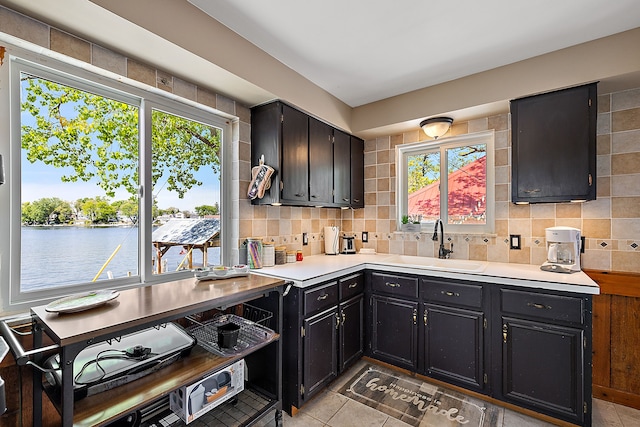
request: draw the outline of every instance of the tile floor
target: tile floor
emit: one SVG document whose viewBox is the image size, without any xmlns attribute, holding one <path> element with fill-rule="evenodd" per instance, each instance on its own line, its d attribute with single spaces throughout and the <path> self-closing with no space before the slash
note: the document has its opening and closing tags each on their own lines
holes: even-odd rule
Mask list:
<svg viewBox="0 0 640 427">
<path fill-rule="evenodd" d="M 283 412 L 283 423 L 285 427 L 397 427 L 407 427 L 405 423 L 367 406 L 350 399 L 338 393 L 344 382 L 350 378 L 352 373 L 363 367 L 364 361 L 360 361 L 351 368 L 351 372 L 347 372 L 334 382 L 322 393 L 304 406 L 294 418 Z M 627 407 L 600 400 L 594 398 L 592 427 L 640 427 L 640 410 Z M 498 427 L 545 427 L 554 425 L 527 416 L 511 410 L 501 408 L 501 422 Z M 271 417 L 267 417 L 259 426 L 264 427 L 275 427 L 275 420 Z M 443 427 L 451 424 L 444 423 Z"/>
</svg>

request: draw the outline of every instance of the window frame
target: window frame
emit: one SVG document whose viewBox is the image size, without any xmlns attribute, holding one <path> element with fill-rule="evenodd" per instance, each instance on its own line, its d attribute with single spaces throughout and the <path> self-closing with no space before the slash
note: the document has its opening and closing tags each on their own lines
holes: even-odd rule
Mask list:
<svg viewBox="0 0 640 427">
<path fill-rule="evenodd" d="M 407 157 L 429 151 L 440 151 L 440 171 L 448 172 L 448 159 L 446 153 L 446 149 L 475 145 L 486 144 L 487 149 L 486 156 L 486 224 L 448 224 L 448 176 L 440 174 L 440 217 L 443 221 L 447 233 L 472 234 L 493 234 L 495 229 L 495 165 L 494 161 L 495 131 L 488 131 L 445 138 L 398 145 L 396 147 L 396 214 L 397 230 L 401 230 L 402 216 L 408 213 L 408 174 Z M 433 232 L 434 221 L 422 221 L 421 226 L 421 232 Z"/>
<path fill-rule="evenodd" d="M 151 173 L 152 168 L 151 115 L 153 109 L 176 115 L 220 129 L 221 134 L 220 155 L 220 196 L 221 242 L 220 251 L 221 261 L 226 265 L 232 264 L 232 234 L 231 207 L 232 169 L 232 151 L 233 133 L 237 128 L 238 118 L 167 92 L 50 51 L 40 54 L 9 44 L 4 60 L 6 65 L 0 68 L 0 93 L 0 111 L 5 117 L 0 120 L 0 149 L 4 154 L 6 183 L 0 187 L 0 218 L 10 218 L 0 222 L 0 283 L 6 284 L 0 288 L 1 305 L 2 309 L 22 310 L 34 305 L 43 304 L 65 295 L 97 289 L 125 289 L 193 277 L 189 271 L 154 274 L 151 262 L 143 262 L 153 258 L 152 239 L 153 222 L 152 217 L 153 191 Z M 21 263 L 21 158 L 20 75 L 21 71 L 134 105 L 139 108 L 139 200 L 138 275 L 21 293 L 20 275 Z"/>
</svg>

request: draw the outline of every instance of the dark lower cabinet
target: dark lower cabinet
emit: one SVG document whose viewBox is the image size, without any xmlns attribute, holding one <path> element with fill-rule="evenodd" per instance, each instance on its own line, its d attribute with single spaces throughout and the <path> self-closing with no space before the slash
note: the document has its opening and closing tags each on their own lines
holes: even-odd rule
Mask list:
<svg viewBox="0 0 640 427">
<path fill-rule="evenodd" d="M 502 372 L 502 394 L 505 399 L 532 409 L 541 409 L 567 420 L 583 424 L 585 407 L 583 376 L 580 374 L 584 369 L 583 346 L 583 331 L 579 329 L 557 326 L 519 319 L 503 317 Z"/>
<path fill-rule="evenodd" d="M 368 312 L 366 342 L 367 356 L 528 409 L 565 421 L 587 427 L 591 425 L 591 347 L 592 299 L 591 295 L 416 275 L 369 271 L 367 287 Z"/>
<path fill-rule="evenodd" d="M 423 304 L 423 321 L 425 325 L 424 340 L 424 369 L 429 376 L 478 391 L 484 391 L 487 381 L 485 371 L 484 342 L 485 338 L 484 327 L 484 314 L 480 312 L 431 304 Z"/>
<path fill-rule="evenodd" d="M 284 300 L 283 369 L 283 409 L 291 414 L 321 390 L 338 375 L 362 356 L 364 339 L 363 306 L 364 276 L 362 272 L 323 283 L 303 288 L 297 287 L 292 288 Z"/>
<path fill-rule="evenodd" d="M 304 387 L 302 391 L 305 395 L 313 395 L 317 389 L 337 377 L 338 369 L 336 347 L 337 349 L 337 331 L 336 325 L 338 318 L 338 312 L 333 308 L 303 321 L 304 333 L 303 341 L 304 361 Z"/>
<path fill-rule="evenodd" d="M 371 339 L 371 347 L 370 351 L 373 357 L 392 364 L 415 371 L 418 366 L 417 354 L 418 308 L 418 302 L 384 296 L 374 295 L 370 298 L 372 310 L 371 315 L 372 322 Z"/>
<path fill-rule="evenodd" d="M 580 425 L 590 426 L 592 409 L 591 394 L 591 344 L 592 298 L 588 296 L 542 290 L 512 288 L 504 286 L 497 289 L 493 296 L 493 305 L 499 309 L 495 311 L 493 353 L 501 357 L 495 361 L 495 372 L 498 376 L 495 381 L 494 395 L 502 400 Z"/>
<path fill-rule="evenodd" d="M 340 322 L 339 331 L 338 359 L 339 363 L 339 371 L 342 372 L 362 356 L 364 347 L 364 315 L 363 307 L 364 298 L 362 294 L 361 294 L 347 301 L 340 303 L 339 310 L 339 318 Z"/>
</svg>

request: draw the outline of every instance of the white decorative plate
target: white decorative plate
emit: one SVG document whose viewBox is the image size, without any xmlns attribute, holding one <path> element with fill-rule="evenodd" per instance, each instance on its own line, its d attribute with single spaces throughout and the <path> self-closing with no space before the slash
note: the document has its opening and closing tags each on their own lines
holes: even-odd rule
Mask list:
<svg viewBox="0 0 640 427">
<path fill-rule="evenodd" d="M 59 313 L 70 313 L 82 311 L 102 305 L 118 297 L 120 292 L 113 290 L 97 290 L 73 295 L 62 298 L 52 302 L 45 307 L 46 312 Z"/>
</svg>

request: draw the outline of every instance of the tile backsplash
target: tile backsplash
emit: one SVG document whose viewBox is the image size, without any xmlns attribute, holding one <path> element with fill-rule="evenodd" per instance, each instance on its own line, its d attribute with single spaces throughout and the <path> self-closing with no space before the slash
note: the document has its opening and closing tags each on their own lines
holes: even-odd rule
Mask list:
<svg viewBox="0 0 640 427">
<path fill-rule="evenodd" d="M 597 144 L 597 200 L 581 203 L 554 203 L 523 205 L 515 205 L 510 202 L 511 134 L 509 113 L 456 123 L 445 137 L 494 129 L 495 133 L 495 167 L 496 221 L 494 233 L 483 235 L 453 234 L 445 232 L 447 241 L 454 243 L 454 258 L 533 264 L 541 264 L 546 258 L 545 228 L 553 226 L 568 226 L 579 228 L 585 238 L 585 252 L 582 256 L 582 267 L 590 269 L 635 272 L 640 272 L 640 88 L 598 96 Z M 366 206 L 363 219 L 354 219 L 354 212 L 345 211 L 342 216 L 344 229 L 353 232 L 358 236 L 361 231 L 369 231 L 370 242 L 363 245 L 376 248 L 380 252 L 428 256 L 437 253 L 437 243 L 430 240 L 431 233 L 404 233 L 396 231 L 395 216 L 395 146 L 425 139 L 420 130 L 397 135 L 390 135 L 365 142 L 365 173 Z M 509 244 L 509 234 L 522 235 L 521 250 L 510 250 Z"/>
<path fill-rule="evenodd" d="M 425 140 L 425 135 L 419 129 L 401 134 L 381 137 L 365 141 L 365 208 L 356 210 L 296 207 L 252 206 L 246 195 L 251 174 L 250 109 L 230 98 L 171 75 L 152 65 L 142 63 L 0 6 L 0 27 L 4 32 L 39 45 L 212 107 L 239 117 L 239 122 L 235 125 L 233 142 L 232 237 L 240 245 L 248 237 L 257 237 L 295 249 L 302 249 L 305 255 L 321 254 L 324 248 L 322 231 L 325 226 L 338 225 L 341 230 L 356 237 L 356 247 L 374 248 L 377 252 L 427 256 L 437 253 L 437 243 L 431 240 L 431 233 L 405 233 L 397 231 L 395 195 L 396 176 L 395 149 L 397 145 Z M 447 136 L 471 133 L 493 129 L 495 133 L 495 168 L 496 220 L 494 233 L 483 235 L 452 234 L 445 231 L 445 239 L 455 245 L 454 258 L 533 264 L 541 264 L 545 259 L 544 228 L 552 226 L 571 226 L 581 229 L 586 241 L 582 262 L 584 268 L 615 271 L 640 272 L 640 87 L 632 90 L 600 95 L 598 99 L 597 144 L 597 200 L 580 204 L 564 203 L 519 206 L 510 203 L 510 119 L 508 113 L 455 123 Z M 508 234 L 521 234 L 521 250 L 509 250 Z M 309 244 L 302 247 L 302 233 L 308 233 Z M 362 230 L 368 232 L 369 242 L 363 243 L 361 239 Z"/>
</svg>

